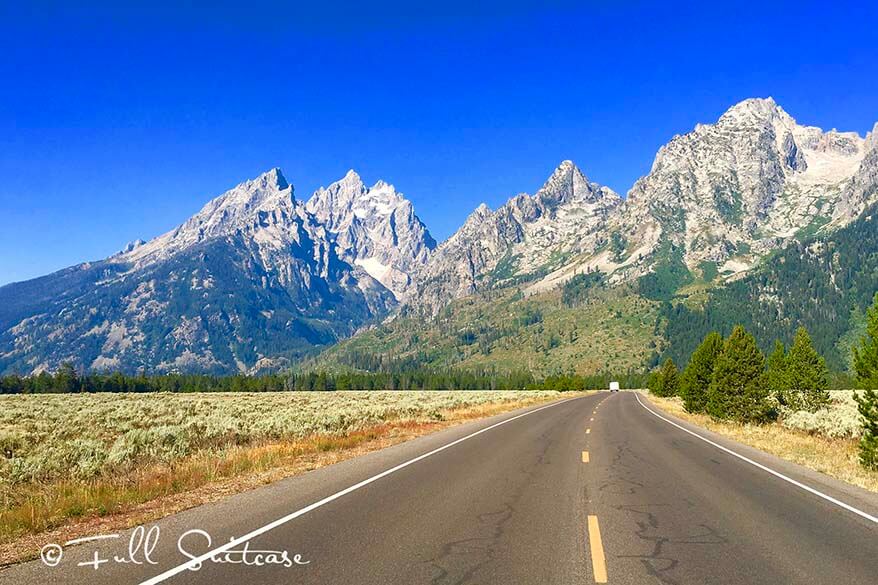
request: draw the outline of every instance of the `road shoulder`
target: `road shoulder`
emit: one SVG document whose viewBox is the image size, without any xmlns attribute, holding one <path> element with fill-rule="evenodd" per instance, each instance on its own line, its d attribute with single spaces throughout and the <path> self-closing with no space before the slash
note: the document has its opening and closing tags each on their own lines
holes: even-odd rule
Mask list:
<svg viewBox="0 0 878 585">
<path fill-rule="evenodd" d="M 873 516 L 878 516 L 878 493 L 831 476 L 815 468 L 818 465 L 807 466 L 753 446 L 750 442 L 765 446 L 765 439 L 756 431 L 751 434 L 736 432 L 734 437 L 724 432 L 726 425 L 714 425 L 709 429 L 692 421 L 698 417 L 686 413 L 684 418 L 678 415 L 679 409 L 669 408 L 668 401 L 659 399 L 642 392 L 637 392 L 637 396 L 644 406 L 665 418 L 704 438 L 783 475 L 859 509 Z M 752 441 L 741 442 L 741 438 Z"/>
</svg>

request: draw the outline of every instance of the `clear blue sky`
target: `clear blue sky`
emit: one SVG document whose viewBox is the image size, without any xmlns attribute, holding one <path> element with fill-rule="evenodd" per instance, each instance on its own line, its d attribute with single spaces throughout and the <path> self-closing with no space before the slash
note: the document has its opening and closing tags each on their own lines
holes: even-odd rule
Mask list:
<svg viewBox="0 0 878 585">
<path fill-rule="evenodd" d="M 81 261 L 104 258 L 135 238 L 150 239 L 182 222 L 215 195 L 276 165 L 282 168 L 301 199 L 355 167 L 368 183 L 383 177 L 407 195 L 438 240 L 447 237 L 482 200 L 495 207 L 519 191 L 533 192 L 563 158 L 573 159 L 593 179 L 624 193 L 650 166 L 658 146 L 700 122 L 712 122 L 730 105 L 747 97 L 771 95 L 800 122 L 866 133 L 878 118 L 878 10 L 875 3 L 754 2 L 749 8 L 725 8 L 718 3 L 548 2 L 446 1 L 426 9 L 417 2 L 295 2 L 298 8 L 263 2 L 147 3 L 33 2 L 0 4 L 0 284 L 37 276 Z"/>
</svg>

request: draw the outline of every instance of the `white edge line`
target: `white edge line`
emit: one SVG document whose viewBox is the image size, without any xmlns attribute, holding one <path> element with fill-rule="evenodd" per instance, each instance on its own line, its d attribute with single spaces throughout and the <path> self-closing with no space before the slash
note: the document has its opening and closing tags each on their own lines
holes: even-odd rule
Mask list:
<svg viewBox="0 0 878 585">
<path fill-rule="evenodd" d="M 140 583 L 140 585 L 155 585 L 204 562 L 221 553 L 233 548 L 284 524 L 385 477 L 469 439 L 508 423 L 537 412 L 588 396 L 561 400 L 526 412 L 499 422 L 451 442 L 371 477 L 265 525 L 227 543 L 147 580 Z"/>
<path fill-rule="evenodd" d="M 638 394 L 634 394 L 637 400 L 643 408 L 658 418 L 699 439 L 770 474 L 842 508 L 860 516 L 865 519 L 878 524 L 878 517 L 873 516 L 857 508 L 821 492 L 815 489 L 740 454 L 694 432 L 657 413 L 645 405 L 641 400 Z"/>
</svg>

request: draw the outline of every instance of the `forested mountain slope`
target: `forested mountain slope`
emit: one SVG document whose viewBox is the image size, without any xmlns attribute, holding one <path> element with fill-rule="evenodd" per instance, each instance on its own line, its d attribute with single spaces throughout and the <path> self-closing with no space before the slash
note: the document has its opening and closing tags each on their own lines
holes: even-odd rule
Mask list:
<svg viewBox="0 0 878 585">
<path fill-rule="evenodd" d="M 666 355 L 681 363 L 710 330 L 716 330 L 727 334 L 735 324 L 742 324 L 757 337 L 764 350 L 768 350 L 775 339 L 790 342 L 797 327 L 802 324 L 809 329 L 818 350 L 826 356 L 829 366 L 836 371 L 847 369 L 850 343 L 863 323 L 863 316 L 878 289 L 878 206 L 873 206 L 852 223 L 824 238 L 813 237 L 792 244 L 768 257 L 759 268 L 744 278 L 711 291 L 701 307 L 694 303 L 677 302 L 663 304 L 659 328 L 668 340 Z"/>
</svg>

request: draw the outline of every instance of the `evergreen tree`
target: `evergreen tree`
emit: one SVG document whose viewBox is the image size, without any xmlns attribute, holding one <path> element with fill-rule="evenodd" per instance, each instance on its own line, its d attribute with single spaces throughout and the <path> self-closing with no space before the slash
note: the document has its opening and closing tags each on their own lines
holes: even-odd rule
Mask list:
<svg viewBox="0 0 878 585">
<path fill-rule="evenodd" d="M 874 304 L 868 311 L 866 335 L 861 339 L 859 348 L 854 348 L 854 363 L 858 384 L 865 390 L 862 395 L 855 393 L 855 398 L 858 404 L 858 410 L 862 418 L 863 427 L 860 443 L 860 462 L 867 469 L 878 470 L 878 294 L 876 294 Z"/>
<path fill-rule="evenodd" d="M 650 389 L 658 396 L 668 397 L 677 395 L 679 391 L 679 372 L 673 360 L 669 358 L 664 363 L 657 375 L 656 388 Z"/>
<path fill-rule="evenodd" d="M 804 327 L 800 327 L 797 331 L 787 359 L 787 376 L 789 383 L 789 404 L 791 408 L 813 412 L 829 403 L 830 398 L 828 391 L 828 372 L 824 358 L 817 353 L 812 344 L 810 336 Z"/>
<path fill-rule="evenodd" d="M 647 385 L 647 387 L 650 393 L 657 396 L 662 396 L 662 377 L 660 371 L 654 371 L 649 374 Z"/>
<path fill-rule="evenodd" d="M 855 393 L 854 397 L 858 404 L 858 410 L 862 418 L 862 433 L 860 441 L 860 462 L 865 468 L 878 471 L 878 391 L 874 388 L 867 388 L 862 395 Z"/>
<path fill-rule="evenodd" d="M 716 360 L 723 347 L 723 338 L 718 332 L 712 332 L 705 337 L 701 344 L 693 353 L 689 363 L 682 374 L 680 385 L 680 395 L 688 412 L 705 412 L 707 406 L 708 390 L 712 379 Z"/>
<path fill-rule="evenodd" d="M 54 385 L 53 392 L 69 393 L 78 392 L 80 389 L 80 380 L 75 368 L 72 363 L 68 362 L 62 363 L 54 377 Z"/>
<path fill-rule="evenodd" d="M 875 294 L 873 306 L 867 311 L 867 320 L 866 335 L 861 340 L 859 348 L 855 347 L 853 351 L 854 365 L 858 384 L 861 388 L 870 389 L 878 389 L 878 293 Z"/>
<path fill-rule="evenodd" d="M 663 367 L 663 373 L 664 377 L 663 388 L 666 396 L 675 396 L 679 394 L 679 371 L 672 359 L 668 358 Z"/>
<path fill-rule="evenodd" d="M 768 358 L 767 362 L 766 383 L 768 389 L 781 405 L 789 406 L 790 379 L 788 373 L 788 360 L 785 346 L 780 340 L 776 340 L 773 351 Z"/>
<path fill-rule="evenodd" d="M 765 383 L 764 365 L 765 359 L 758 347 L 754 337 L 739 325 L 734 328 L 716 361 L 713 378 L 709 388 L 707 410 L 710 415 L 718 419 L 731 419 L 740 422 L 754 422 L 759 423 L 771 420 L 774 414 L 768 390 Z"/>
</svg>

